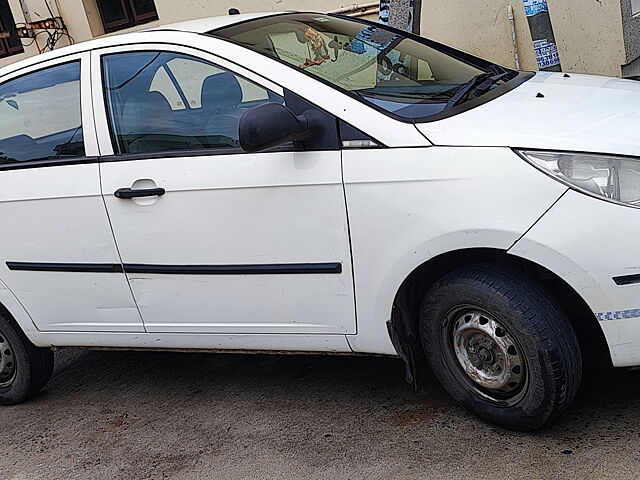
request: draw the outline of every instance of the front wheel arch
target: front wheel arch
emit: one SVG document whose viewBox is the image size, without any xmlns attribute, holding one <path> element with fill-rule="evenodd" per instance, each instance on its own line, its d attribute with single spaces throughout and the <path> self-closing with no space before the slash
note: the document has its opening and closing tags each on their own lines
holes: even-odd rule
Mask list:
<svg viewBox="0 0 640 480">
<path fill-rule="evenodd" d="M 577 337 L 582 354 L 585 371 L 594 371 L 611 365 L 611 357 L 608 344 L 603 331 L 594 313 L 576 290 L 560 277 L 548 269 L 532 261 L 509 254 L 504 250 L 489 248 L 471 248 L 452 251 L 436 256 L 417 267 L 407 276 L 398 289 L 394 299 L 388 328 L 391 339 L 398 354 L 405 362 L 407 369 L 407 380 L 418 389 L 423 383 L 426 361 L 422 347 L 419 341 L 418 322 L 421 301 L 428 290 L 439 278 L 461 267 L 481 263 L 514 269 L 540 285 L 560 306 L 566 313 Z"/>
</svg>

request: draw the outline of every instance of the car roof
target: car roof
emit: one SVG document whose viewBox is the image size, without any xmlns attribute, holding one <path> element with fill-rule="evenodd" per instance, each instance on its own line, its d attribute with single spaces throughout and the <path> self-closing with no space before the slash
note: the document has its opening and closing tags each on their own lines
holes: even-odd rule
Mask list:
<svg viewBox="0 0 640 480">
<path fill-rule="evenodd" d="M 172 30 L 196 33 L 205 33 L 213 30 L 249 20 L 286 13 L 287 12 L 261 12 L 257 13 L 250 13 L 222 16 L 203 18 L 176 23 L 158 26 L 146 30 L 146 31 L 163 30 Z"/>
<path fill-rule="evenodd" d="M 135 43 L 135 40 L 144 34 L 148 35 L 167 31 L 201 34 L 214 30 L 253 19 L 293 12 L 261 12 L 257 13 L 238 14 L 205 18 L 170 24 L 162 25 L 137 31 L 106 35 L 90 40 L 67 46 L 48 52 L 35 55 L 0 68 L 0 78 L 6 75 L 24 68 L 69 55 L 109 46 L 115 46 L 121 43 Z"/>
</svg>

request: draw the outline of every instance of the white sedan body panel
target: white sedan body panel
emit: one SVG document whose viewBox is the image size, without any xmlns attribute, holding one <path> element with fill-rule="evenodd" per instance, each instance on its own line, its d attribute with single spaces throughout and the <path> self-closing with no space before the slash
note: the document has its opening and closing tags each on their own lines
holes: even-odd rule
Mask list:
<svg viewBox="0 0 640 480">
<path fill-rule="evenodd" d="M 244 13 L 233 15 L 204 18 L 184 21 L 167 25 L 163 25 L 146 29 L 146 31 L 174 31 L 200 33 L 204 33 L 218 28 L 222 28 L 229 25 L 263 17 L 282 14 L 286 12 L 259 12 L 255 13 Z"/>
<path fill-rule="evenodd" d="M 401 284 L 413 270 L 428 260 L 446 252 L 469 248 L 482 247 L 507 250 L 540 218 L 568 188 L 539 172 L 516 156 L 511 150 L 499 148 L 430 147 L 422 149 L 366 150 L 347 150 L 343 153 L 345 185 L 351 230 L 358 314 L 358 336 L 349 337 L 350 344 L 355 351 L 391 354 L 395 351 L 384 328 L 385 322 L 390 320 L 394 298 Z"/>
<path fill-rule="evenodd" d="M 638 155 L 640 151 L 640 82 L 599 76 L 540 72 L 517 88 L 489 102 L 466 112 L 436 122 L 416 124 L 419 129 L 435 144 L 442 145 L 491 146 L 505 146 L 536 149 L 576 151 L 633 155 Z"/>
</svg>

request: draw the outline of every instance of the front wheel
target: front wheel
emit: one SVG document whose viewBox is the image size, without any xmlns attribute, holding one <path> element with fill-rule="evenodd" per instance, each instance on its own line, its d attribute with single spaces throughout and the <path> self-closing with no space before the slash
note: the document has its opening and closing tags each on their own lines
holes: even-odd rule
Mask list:
<svg viewBox="0 0 640 480">
<path fill-rule="evenodd" d="M 483 419 L 510 429 L 528 431 L 537 429 L 569 406 L 576 394 L 580 384 L 582 372 L 580 351 L 576 337 L 564 313 L 551 297 L 536 284 L 516 271 L 496 266 L 480 265 L 465 267 L 448 274 L 436 282 L 428 291 L 421 306 L 420 319 L 420 332 L 427 357 L 435 375 L 453 398 Z"/>
</svg>

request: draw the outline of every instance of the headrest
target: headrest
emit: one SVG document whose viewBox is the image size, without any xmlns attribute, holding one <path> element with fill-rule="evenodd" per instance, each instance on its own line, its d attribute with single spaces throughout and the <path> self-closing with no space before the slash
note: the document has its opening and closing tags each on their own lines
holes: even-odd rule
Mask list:
<svg viewBox="0 0 640 480">
<path fill-rule="evenodd" d="M 143 94 L 130 96 L 125 103 L 122 114 L 122 119 L 123 133 L 128 135 L 133 134 L 148 134 L 173 133 L 166 131 L 171 129 L 171 118 L 172 110 L 170 105 L 166 98 L 159 92 L 151 92 Z"/>
<path fill-rule="evenodd" d="M 202 106 L 205 110 L 214 111 L 220 111 L 235 107 L 242 103 L 243 97 L 242 89 L 235 75 L 230 72 L 224 72 L 207 77 L 203 83 L 201 97 Z"/>
</svg>

